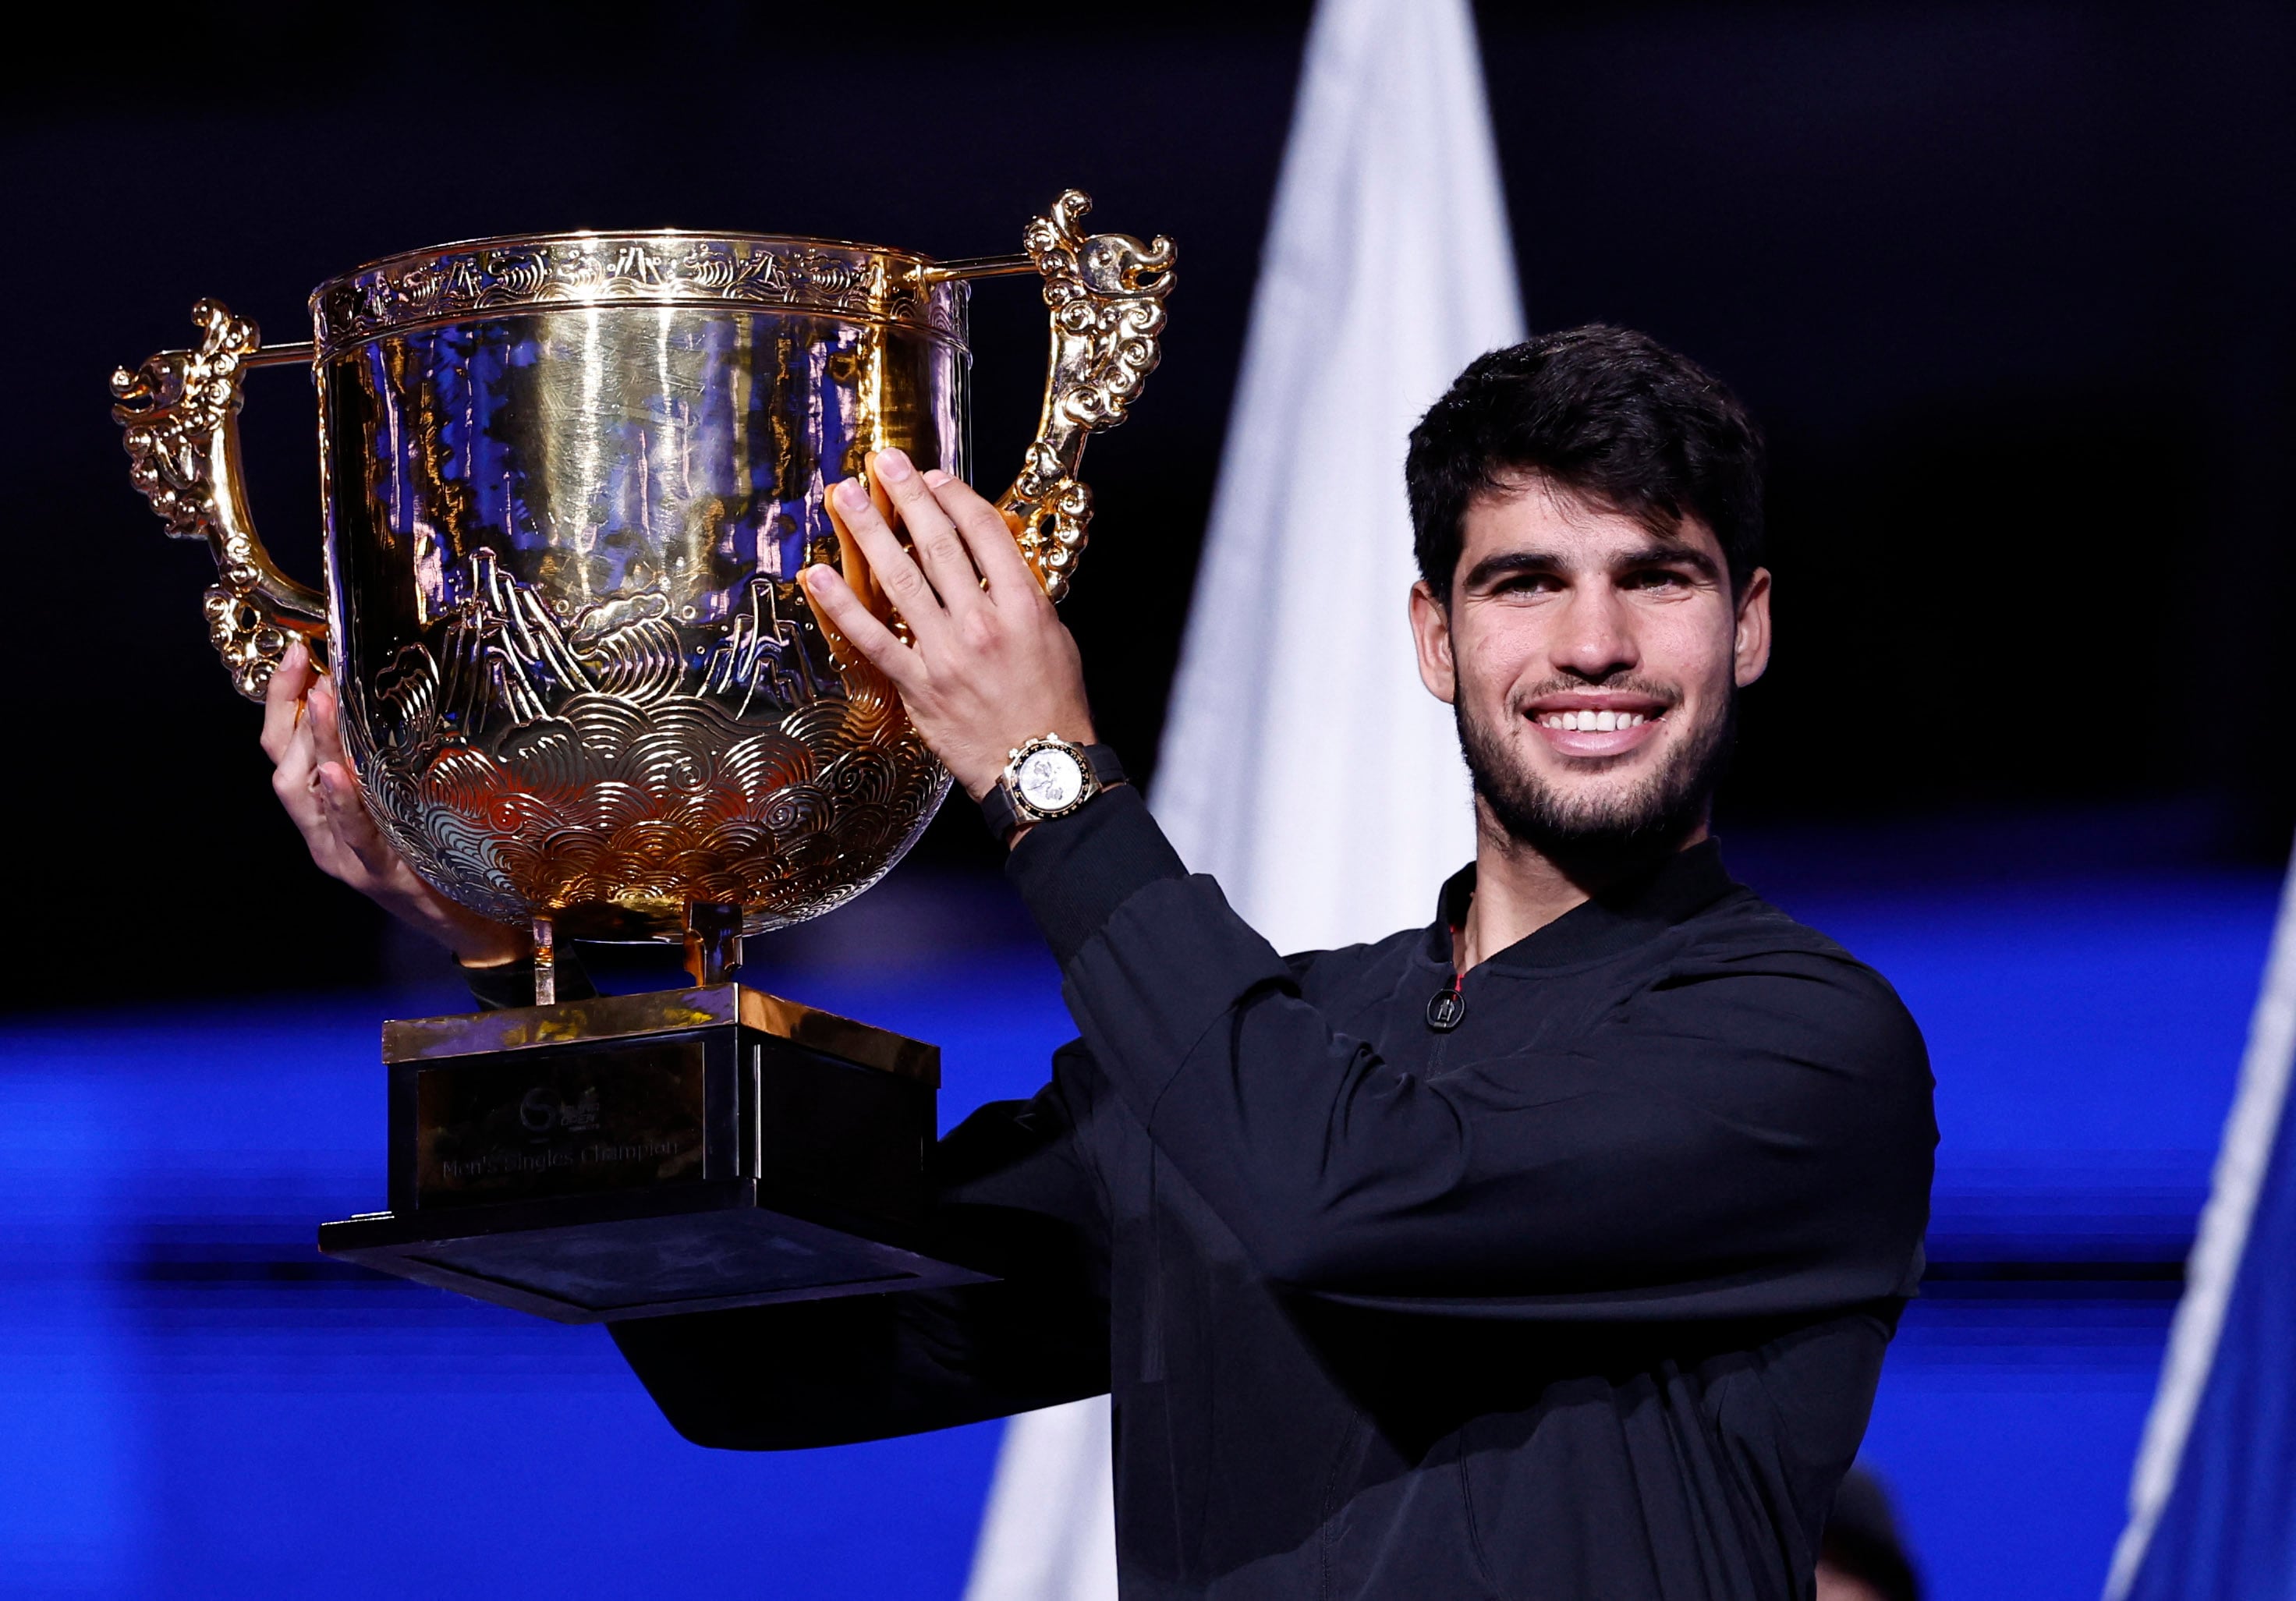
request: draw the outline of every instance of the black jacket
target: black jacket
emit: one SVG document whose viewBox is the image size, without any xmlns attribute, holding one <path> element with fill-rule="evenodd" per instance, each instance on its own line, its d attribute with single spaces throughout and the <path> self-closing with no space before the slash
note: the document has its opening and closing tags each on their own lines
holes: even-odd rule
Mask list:
<svg viewBox="0 0 2296 1601">
<path fill-rule="evenodd" d="M 1126 1597 L 1784 1597 L 1808 1595 L 1822 1520 L 1863 1433 L 1886 1342 L 1920 1275 L 1934 1132 L 1926 1055 L 1915 1025 L 1881 977 L 1729 879 L 1711 842 L 1681 854 L 1633 891 L 1582 906 L 1469 973 L 1455 1031 L 1430 1027 L 1428 1001 L 1452 982 L 1449 932 L 1472 878 L 1454 879 L 1437 924 L 1368 946 L 1283 959 L 1233 914 L 1211 879 L 1187 876 L 1133 791 L 1120 790 L 1022 842 L 1010 868 L 1060 958 L 1080 1039 L 1054 1055 L 1052 1081 L 1032 1101 L 983 1106 L 939 1145 L 939 1252 L 1004 1275 L 996 1285 L 616 1325 L 614 1337 L 676 1427 L 701 1444 L 767 1449 L 862 1440 L 978 1419 L 1113 1390 L 1119 1557 Z"/>
</svg>

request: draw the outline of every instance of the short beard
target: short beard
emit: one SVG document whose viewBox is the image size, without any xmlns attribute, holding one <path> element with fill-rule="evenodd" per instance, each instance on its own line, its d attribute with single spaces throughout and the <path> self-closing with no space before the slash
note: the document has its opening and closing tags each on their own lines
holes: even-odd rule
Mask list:
<svg viewBox="0 0 2296 1601">
<path fill-rule="evenodd" d="M 1703 821 L 1735 740 L 1736 695 L 1734 688 L 1721 709 L 1659 768 L 1629 792 L 1595 800 L 1572 800 L 1532 773 L 1511 767 L 1507 748 L 1496 731 L 1478 722 L 1463 694 L 1455 701 L 1455 720 L 1475 793 L 1512 839 L 1539 852 L 1574 876 L 1607 876 L 1656 861 L 1674 852 Z"/>
</svg>

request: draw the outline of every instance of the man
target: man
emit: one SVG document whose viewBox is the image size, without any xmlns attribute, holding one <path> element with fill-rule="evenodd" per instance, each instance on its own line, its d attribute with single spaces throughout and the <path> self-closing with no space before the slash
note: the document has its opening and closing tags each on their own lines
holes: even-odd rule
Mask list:
<svg viewBox="0 0 2296 1601">
<path fill-rule="evenodd" d="M 1000 1276 L 984 1285 L 620 1324 L 614 1337 L 676 1428 L 705 1445 L 774 1449 L 877 1437 L 1113 1392 L 1119 1568 L 1127 1597 L 1807 1597 L 1826 1513 L 1863 1433 L 1885 1344 L 1919 1277 L 1934 1129 L 1921 1037 L 1882 979 L 1728 879 L 1707 825 L 1738 692 L 1763 672 L 1771 642 L 1757 432 L 1720 383 L 1640 334 L 1589 327 L 1480 357 L 1414 431 L 1407 469 L 1420 568 L 1409 610 L 1425 686 L 1454 708 L 1476 796 L 1477 860 L 1442 888 L 1434 923 L 1367 947 L 1281 957 L 1177 859 L 1135 791 L 1117 784 L 1034 825 L 1006 752 L 1048 730 L 1070 749 L 1094 743 L 1076 650 L 991 506 L 961 483 L 885 451 L 873 467 L 910 540 L 906 548 L 855 485 L 839 487 L 839 512 L 910 631 L 898 638 L 826 568 L 803 575 L 818 613 L 890 677 L 926 742 L 1013 832 L 1008 869 L 1060 960 L 1078 1030 L 1033 1101 L 982 1107 L 939 1145 L 937 1252 Z M 331 756 L 331 702 L 294 724 L 300 668 L 274 694 L 282 784 L 321 858 L 483 963 L 482 994 L 514 990 L 519 964 L 398 880 Z"/>
</svg>

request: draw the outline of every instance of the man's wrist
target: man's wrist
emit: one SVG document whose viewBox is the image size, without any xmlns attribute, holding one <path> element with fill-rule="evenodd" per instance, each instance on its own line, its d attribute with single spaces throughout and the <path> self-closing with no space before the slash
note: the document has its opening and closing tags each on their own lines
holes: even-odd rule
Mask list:
<svg viewBox="0 0 2296 1601">
<path fill-rule="evenodd" d="M 531 959 L 533 949 L 530 934 L 524 929 L 487 919 L 457 907 L 460 915 L 448 915 L 435 906 L 423 906 L 401 914 L 402 919 L 447 948 L 460 966 L 472 970 L 509 965 Z"/>
<path fill-rule="evenodd" d="M 1045 825 L 1035 822 L 1025 822 L 1016 828 L 1007 836 L 1006 844 L 1008 854 L 1037 828 Z M 1129 779 L 1119 778 L 1104 785 L 1102 792 L 1107 792 L 1129 786 Z"/>
<path fill-rule="evenodd" d="M 1013 748 L 996 784 L 979 797 L 984 821 L 992 834 L 1011 848 L 1030 827 L 1072 814 L 1127 779 L 1120 760 L 1111 747 L 1095 743 L 1078 743 L 1055 732 L 1029 739 Z"/>
<path fill-rule="evenodd" d="M 984 756 L 983 759 L 993 760 L 995 765 L 970 773 L 957 772 L 954 760 L 949 763 L 959 784 L 976 805 L 982 802 L 1001 785 L 1011 765 L 1010 750 L 1020 748 L 1040 735 L 1022 735 L 1008 739 L 1004 757 Z M 1052 721 L 1053 736 L 1080 748 L 1093 747 L 1100 742 L 1088 718 L 1062 718 Z"/>
</svg>

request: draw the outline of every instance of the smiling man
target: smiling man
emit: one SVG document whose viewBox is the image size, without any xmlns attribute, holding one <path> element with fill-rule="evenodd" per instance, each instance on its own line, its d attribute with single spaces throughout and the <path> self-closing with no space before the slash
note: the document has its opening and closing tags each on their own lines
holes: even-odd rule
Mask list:
<svg viewBox="0 0 2296 1601">
<path fill-rule="evenodd" d="M 900 640 L 827 568 L 804 575 L 818 610 L 894 681 L 919 729 L 1013 844 L 1008 867 L 1059 958 L 1078 1030 L 1035 1100 L 980 1110 L 938 1152 L 943 1252 L 1003 1275 L 990 1286 L 616 1326 L 621 1346 L 678 1428 L 712 1445 L 785 1448 L 930 1427 L 1112 1391 L 1122 1593 L 1144 1597 L 1793 1597 L 1808 1596 L 1823 1522 L 1863 1433 L 1886 1343 L 1920 1277 L 1934 1129 L 1921 1037 L 1882 979 L 1730 879 L 1707 825 L 1740 691 L 1762 673 L 1771 644 L 1758 433 L 1716 380 L 1639 334 L 1596 327 L 1537 339 L 1478 359 L 1414 431 L 1406 468 L 1422 577 L 1408 598 L 1423 680 L 1456 711 L 1479 819 L 1477 860 L 1440 888 L 1433 922 L 1365 948 L 1283 956 L 1180 862 L 1095 740 L 1076 651 L 992 508 L 960 483 L 886 453 L 874 464 L 910 546 L 850 488 L 840 510 L 911 636 Z"/>
<path fill-rule="evenodd" d="M 909 633 L 899 638 L 828 568 L 804 574 L 817 610 L 897 685 L 918 728 L 1012 845 L 1008 868 L 1058 957 L 1078 1031 L 1034 1100 L 982 1107 L 939 1145 L 937 1253 L 999 1276 L 995 1284 L 615 1325 L 615 1339 L 676 1427 L 706 1445 L 768 1449 L 871 1439 L 1112 1392 L 1119 1571 L 1125 1597 L 1788 1598 L 1810 1595 L 1822 1525 L 1863 1433 L 1887 1342 L 1920 1277 L 1934 1129 L 1921 1036 L 1882 978 L 1731 880 L 1707 828 L 1738 694 L 1763 672 L 1771 643 L 1757 431 L 1719 382 L 1641 335 L 1596 327 L 1539 338 L 1478 359 L 1414 431 L 1406 469 L 1421 576 L 1408 600 L 1423 680 L 1454 709 L 1476 797 L 1477 859 L 1439 887 L 1432 922 L 1364 948 L 1282 956 L 1178 859 L 1095 737 L 1076 650 L 994 509 L 961 483 L 885 452 L 873 464 L 909 543 L 849 484 L 839 510 Z"/>
</svg>

